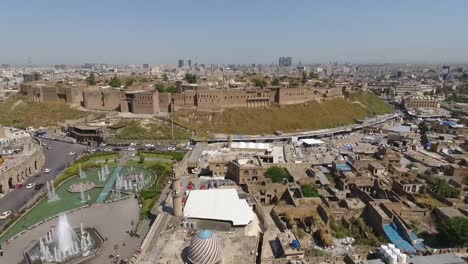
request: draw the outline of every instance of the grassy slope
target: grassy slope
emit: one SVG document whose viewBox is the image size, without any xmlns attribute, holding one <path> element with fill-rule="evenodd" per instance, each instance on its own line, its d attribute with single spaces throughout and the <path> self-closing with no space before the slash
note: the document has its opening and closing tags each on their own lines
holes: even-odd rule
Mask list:
<svg viewBox="0 0 468 264">
<path fill-rule="evenodd" d="M 321 103 L 313 101 L 306 104 L 294 105 L 282 107 L 275 106 L 265 109 L 230 109 L 220 113 L 196 112 L 181 112 L 176 114 L 176 120 L 183 125 L 191 128 L 197 131 L 197 136 L 205 136 L 211 133 L 248 134 L 259 134 L 272 133 L 277 130 L 285 132 L 292 132 L 334 127 L 347 124 L 354 123 L 356 119 L 361 119 L 367 116 L 371 116 L 391 112 L 391 107 L 376 96 L 370 93 L 363 93 L 354 97 L 353 100 L 359 101 L 359 103 L 348 102 L 343 99 L 335 99 Z"/>
<path fill-rule="evenodd" d="M 34 103 L 29 101 L 24 97 L 14 97 L 0 104 L 0 124 L 7 126 L 12 126 L 20 128 L 25 128 L 31 126 L 35 127 L 57 125 L 57 123 L 69 119 L 74 119 L 86 116 L 88 113 L 74 109 L 62 103 Z"/>
<path fill-rule="evenodd" d="M 140 125 L 138 121 L 130 121 L 132 122 L 127 122 L 127 126 L 116 136 L 116 139 L 129 140 L 158 140 L 171 139 L 171 127 L 169 124 L 162 122 L 157 122 L 151 123 L 146 129 Z M 190 132 L 177 126 L 174 126 L 174 139 L 188 139 L 192 136 Z"/>
</svg>

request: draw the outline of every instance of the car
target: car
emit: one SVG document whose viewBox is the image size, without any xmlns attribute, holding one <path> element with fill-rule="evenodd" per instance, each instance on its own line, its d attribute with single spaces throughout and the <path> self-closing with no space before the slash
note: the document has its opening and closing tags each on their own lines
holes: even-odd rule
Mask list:
<svg viewBox="0 0 468 264">
<path fill-rule="evenodd" d="M 45 185 L 43 184 L 36 184 L 34 188 L 35 190 L 39 190 L 43 188 L 42 187 Z"/>
<path fill-rule="evenodd" d="M 45 168 L 44 172 L 47 173 L 48 173 L 52 170 L 49 168 Z"/>
<path fill-rule="evenodd" d="M 174 151 L 177 150 L 173 147 L 168 147 L 167 150 L 170 151 Z"/>
<path fill-rule="evenodd" d="M 71 156 L 75 155 L 77 153 L 75 152 L 69 152 L 68 155 Z"/>
<path fill-rule="evenodd" d="M 29 183 L 28 185 L 27 183 L 26 189 L 31 189 L 35 187 L 35 183 Z"/>
<path fill-rule="evenodd" d="M 44 141 L 42 144 L 43 146 L 47 146 L 47 145 Z"/>
<path fill-rule="evenodd" d="M 135 146 L 136 144 L 137 143 L 132 143 L 134 142 L 130 143 L 130 146 Z"/>
<path fill-rule="evenodd" d="M 16 184 L 16 189 L 22 189 L 23 185 L 21 184 Z"/>
<path fill-rule="evenodd" d="M 136 155 L 137 154 L 133 153 L 132 152 L 131 157 L 135 157 Z"/>
<path fill-rule="evenodd" d="M 53 149 L 49 146 L 45 149 L 49 150 Z"/>
<path fill-rule="evenodd" d="M 135 148 L 132 148 L 130 147 L 126 150 L 131 151 L 135 151 Z"/>
<path fill-rule="evenodd" d="M 1 214 L 0 215 L 0 220 L 2 220 L 6 219 L 11 215 L 12 211 L 6 211 Z"/>
<path fill-rule="evenodd" d="M 112 152 L 113 151 L 112 148 L 105 148 L 104 151 L 107 152 Z"/>
</svg>

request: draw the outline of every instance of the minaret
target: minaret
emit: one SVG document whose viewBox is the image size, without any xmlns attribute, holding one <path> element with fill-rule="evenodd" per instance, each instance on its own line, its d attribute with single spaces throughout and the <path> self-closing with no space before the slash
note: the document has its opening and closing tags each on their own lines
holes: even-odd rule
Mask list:
<svg viewBox="0 0 468 264">
<path fill-rule="evenodd" d="M 183 216 L 182 215 L 182 191 L 180 178 L 176 173 L 174 169 L 173 168 L 173 173 L 171 178 L 172 182 L 172 186 L 173 208 L 174 216 L 179 217 Z"/>
</svg>

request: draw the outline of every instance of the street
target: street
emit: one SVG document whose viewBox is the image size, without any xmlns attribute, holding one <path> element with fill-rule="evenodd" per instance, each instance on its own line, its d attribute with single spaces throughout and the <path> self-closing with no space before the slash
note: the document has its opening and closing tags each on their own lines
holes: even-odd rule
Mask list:
<svg viewBox="0 0 468 264">
<path fill-rule="evenodd" d="M 40 139 L 40 141 L 48 145 L 43 147 L 43 151 L 45 155 L 45 163 L 40 173 L 31 177 L 22 183 L 23 187 L 22 189 L 14 189 L 0 200 L 0 213 L 6 211 L 11 210 L 15 215 L 21 207 L 25 204 L 37 193 L 42 190 L 30 189 L 26 189 L 27 183 L 43 184 L 55 178 L 66 168 L 69 163 L 71 163 L 81 155 L 87 148 L 86 146 L 55 141 L 44 139 Z M 0 220 L 0 227 L 4 225 L 11 217 L 5 220 Z M 51 170 L 48 174 L 44 173 L 44 168 L 48 168 Z M 71 156 L 68 155 L 69 152 L 76 152 L 76 154 Z M 47 151 L 47 147 L 51 147 L 51 149 Z"/>
</svg>

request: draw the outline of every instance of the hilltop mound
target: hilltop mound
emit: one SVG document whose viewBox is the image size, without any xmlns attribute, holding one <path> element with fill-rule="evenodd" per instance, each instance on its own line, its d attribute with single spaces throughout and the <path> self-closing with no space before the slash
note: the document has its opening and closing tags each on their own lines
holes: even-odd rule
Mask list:
<svg viewBox="0 0 468 264">
<path fill-rule="evenodd" d="M 351 98 L 354 102 L 341 99 L 335 99 L 323 102 L 312 101 L 304 104 L 293 105 L 280 107 L 276 106 L 272 106 L 268 108 L 230 109 L 220 112 L 203 112 L 183 111 L 175 113 L 175 120 L 182 125 L 197 131 L 197 137 L 208 137 L 214 133 L 241 134 L 272 134 L 275 130 L 280 130 L 284 132 L 294 132 L 328 128 L 354 123 L 358 119 L 391 112 L 391 107 L 378 97 L 368 92 L 364 92 Z"/>
</svg>

